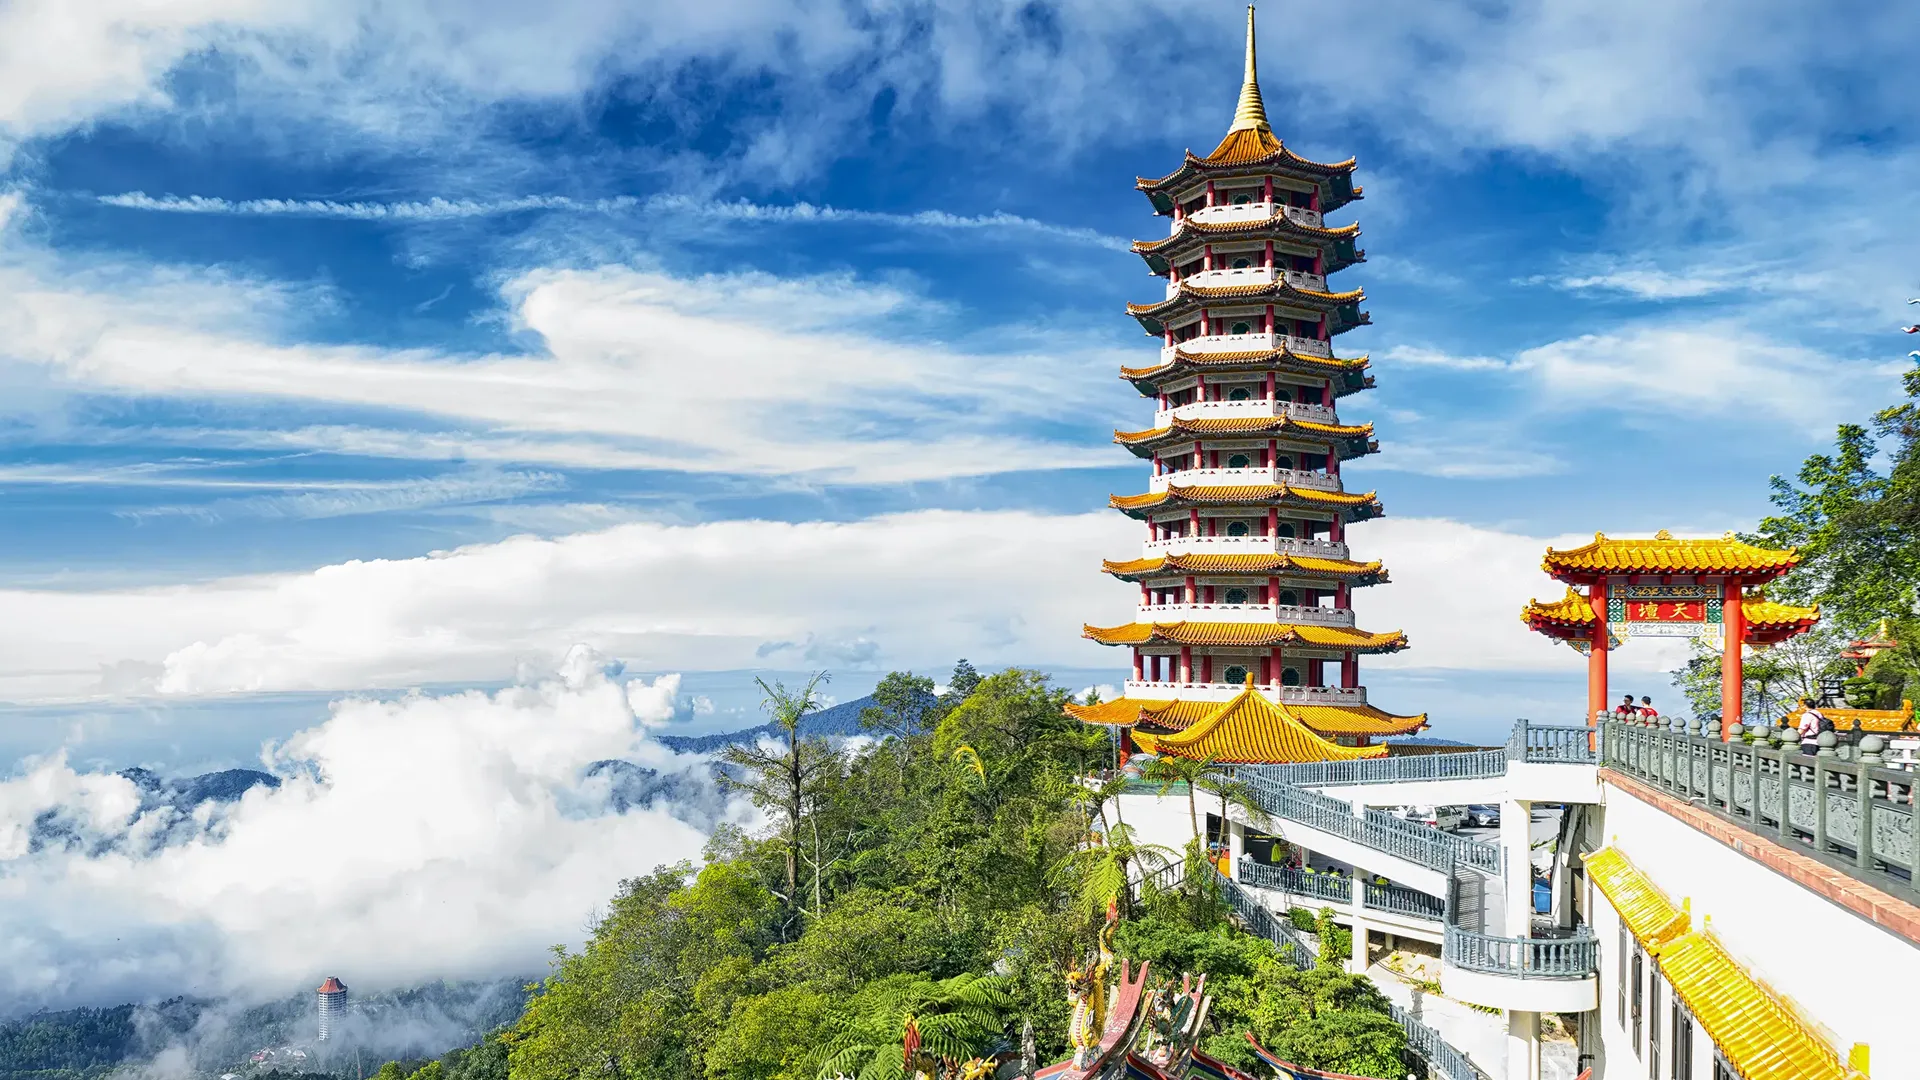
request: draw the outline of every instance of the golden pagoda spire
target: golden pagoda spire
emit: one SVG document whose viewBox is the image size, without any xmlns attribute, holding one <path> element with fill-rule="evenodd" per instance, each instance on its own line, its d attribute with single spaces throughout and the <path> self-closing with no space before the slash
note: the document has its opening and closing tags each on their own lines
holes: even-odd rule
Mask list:
<svg viewBox="0 0 1920 1080">
<path fill-rule="evenodd" d="M 1250 4 L 1247 10 L 1247 24 L 1244 83 L 1229 134 L 1242 130 L 1271 131 L 1265 112 L 1257 81 L 1254 6 Z"/>
</svg>

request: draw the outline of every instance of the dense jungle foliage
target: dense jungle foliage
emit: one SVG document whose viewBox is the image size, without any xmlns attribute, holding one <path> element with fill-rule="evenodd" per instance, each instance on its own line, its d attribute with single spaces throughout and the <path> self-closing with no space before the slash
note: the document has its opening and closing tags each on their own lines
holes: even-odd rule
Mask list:
<svg viewBox="0 0 1920 1080">
<path fill-rule="evenodd" d="M 981 679 L 963 664 L 942 696 L 929 678 L 896 672 L 883 681 L 864 720 L 876 738 L 855 749 L 799 736 L 796 722 L 815 705 L 815 687 L 768 687 L 768 710 L 789 738 L 726 752 L 735 786 L 767 811 L 768 828 L 757 836 L 725 829 L 713 837 L 704 864 L 657 867 L 624 883 L 580 952 L 556 951 L 552 970 L 518 1021 L 480 1047 L 515 1080 L 731 1078 L 735 1080 L 806 1080 L 838 1074 L 872 1080 L 901 1075 L 905 1021 L 910 1015 L 943 1074 L 969 1056 L 1017 1052 L 1028 1029 L 1042 1065 L 1065 1056 L 1070 1011 L 1064 973 L 1094 950 L 1095 931 L 1121 876 L 1200 857 L 1197 841 L 1184 854 L 1132 844 L 1124 821 L 1101 821 L 1099 801 L 1075 780 L 1107 762 L 1107 739 L 1061 714 L 1066 695 L 1035 672 L 1011 670 Z M 1271 944 L 1229 928 L 1217 895 L 1173 888 L 1124 905 L 1116 951 L 1170 975 L 1205 971 L 1214 997 L 1206 1048 L 1233 1063 L 1254 1064 L 1244 1033 L 1303 1064 L 1379 1077 L 1402 1077 L 1404 1037 L 1372 985 L 1329 962 L 1303 973 L 1282 962 Z M 451 1080 L 442 1061 L 412 1069 L 390 1064 L 380 1080 Z M 1110 842 L 1089 848 L 1092 831 L 1105 831 Z"/>
</svg>

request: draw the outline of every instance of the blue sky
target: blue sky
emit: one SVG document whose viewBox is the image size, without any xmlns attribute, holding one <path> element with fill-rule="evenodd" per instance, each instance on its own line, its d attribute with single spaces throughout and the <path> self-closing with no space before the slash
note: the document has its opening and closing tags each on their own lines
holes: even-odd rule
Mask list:
<svg viewBox="0 0 1920 1080">
<path fill-rule="evenodd" d="M 1053 3 L 375 4 L 184 0 L 157 13 L 138 3 L 0 3 L 0 597 L 0 684 L 10 757 L 67 746 L 78 761 L 191 765 L 245 760 L 261 738 L 311 722 L 340 694 L 511 682 L 586 642 L 638 671 L 687 673 L 677 724 L 724 727 L 752 713 L 747 671 L 831 668 L 844 698 L 894 667 L 1042 665 L 1077 687 L 1119 679 L 1119 658 L 1077 640 L 1079 622 L 1125 619 L 1129 589 L 1096 573 L 1138 540 L 1105 496 L 1142 489 L 1145 473 L 1107 438 L 1149 411 L 1113 371 L 1153 352 L 1121 307 L 1158 290 L 1124 241 L 1165 231 L 1131 183 L 1220 138 L 1238 90 L 1239 4 Z M 1395 582 L 1358 599 L 1367 625 L 1408 629 L 1414 648 L 1364 669 L 1384 706 L 1435 714 L 1438 735 L 1486 739 L 1510 718 L 1578 707 L 1578 659 L 1522 632 L 1513 613 L 1553 588 L 1536 570 L 1540 548 L 1596 531 L 1721 533 L 1765 512 L 1766 481 L 1897 395 L 1914 262 L 1916 13 L 1891 4 L 1694 3 L 1365 4 L 1329 11 L 1263 8 L 1262 84 L 1277 133 L 1309 158 L 1359 157 L 1366 262 L 1341 276 L 1367 290 L 1374 323 L 1338 343 L 1373 356 L 1380 389 L 1343 403 L 1343 415 L 1376 422 L 1383 453 L 1349 467 L 1348 482 L 1377 488 L 1390 516 L 1353 531 L 1356 548 L 1387 558 Z M 1636 644 L 1616 664 L 1656 693 L 1673 658 Z"/>
</svg>

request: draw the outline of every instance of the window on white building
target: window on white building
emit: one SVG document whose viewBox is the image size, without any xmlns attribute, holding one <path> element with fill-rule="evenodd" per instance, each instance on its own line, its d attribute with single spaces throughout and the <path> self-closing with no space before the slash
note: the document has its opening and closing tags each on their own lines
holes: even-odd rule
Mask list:
<svg viewBox="0 0 1920 1080">
<path fill-rule="evenodd" d="M 1249 468 L 1251 463 L 1250 457 L 1245 454 L 1234 454 L 1229 457 L 1227 465 L 1228 468 L 1240 469 Z"/>
<path fill-rule="evenodd" d="M 1236 322 L 1230 325 L 1229 332 L 1232 335 L 1246 335 L 1252 333 L 1252 325 L 1247 322 Z"/>
<path fill-rule="evenodd" d="M 1243 537 L 1249 535 L 1250 531 L 1248 525 L 1244 522 L 1237 521 L 1229 523 L 1226 534 L 1230 537 Z M 1242 465 L 1231 467 L 1246 467 Z"/>
<path fill-rule="evenodd" d="M 1670 1020 L 1669 1024 L 1671 1064 L 1670 1080 L 1692 1080 L 1692 1039 L 1694 1022 L 1690 1013 L 1676 995 L 1671 997 Z"/>
<path fill-rule="evenodd" d="M 1635 947 L 1631 962 L 1630 1008 L 1631 1044 L 1636 1055 L 1642 1053 L 1643 1015 L 1644 991 L 1642 981 L 1645 965 L 1644 954 Z"/>
<path fill-rule="evenodd" d="M 1281 681 L 1282 685 L 1287 686 L 1297 686 L 1301 685 L 1301 677 L 1299 671 L 1294 668 L 1289 667 L 1283 669 Z"/>
<path fill-rule="evenodd" d="M 1231 588 L 1226 590 L 1224 602 L 1228 604 L 1244 604 L 1248 602 L 1248 591 L 1242 588 Z"/>
<path fill-rule="evenodd" d="M 1657 967 L 1648 972 L 1648 1006 L 1647 1011 L 1648 1045 L 1647 1060 L 1649 1080 L 1662 1080 L 1660 1073 L 1661 1045 L 1661 1014 L 1659 1002 L 1660 982 Z"/>
<path fill-rule="evenodd" d="M 1248 672 L 1246 668 L 1238 665 L 1226 667 L 1224 674 L 1225 682 L 1234 685 L 1242 685 L 1247 681 Z"/>
<path fill-rule="evenodd" d="M 1228 394 L 1227 400 L 1232 401 L 1243 401 L 1248 400 L 1252 397 L 1252 393 L 1249 388 L 1243 387 L 1235 387 Z"/>
</svg>

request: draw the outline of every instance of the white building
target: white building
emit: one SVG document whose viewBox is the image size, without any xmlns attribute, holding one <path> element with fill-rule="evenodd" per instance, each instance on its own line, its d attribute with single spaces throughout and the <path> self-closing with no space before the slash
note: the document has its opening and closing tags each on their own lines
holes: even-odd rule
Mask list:
<svg viewBox="0 0 1920 1080">
<path fill-rule="evenodd" d="M 318 1005 L 318 1041 L 325 1042 L 331 1038 L 335 1024 L 345 1013 L 347 1006 L 348 987 L 337 978 L 329 976 L 316 990 Z"/>
</svg>

